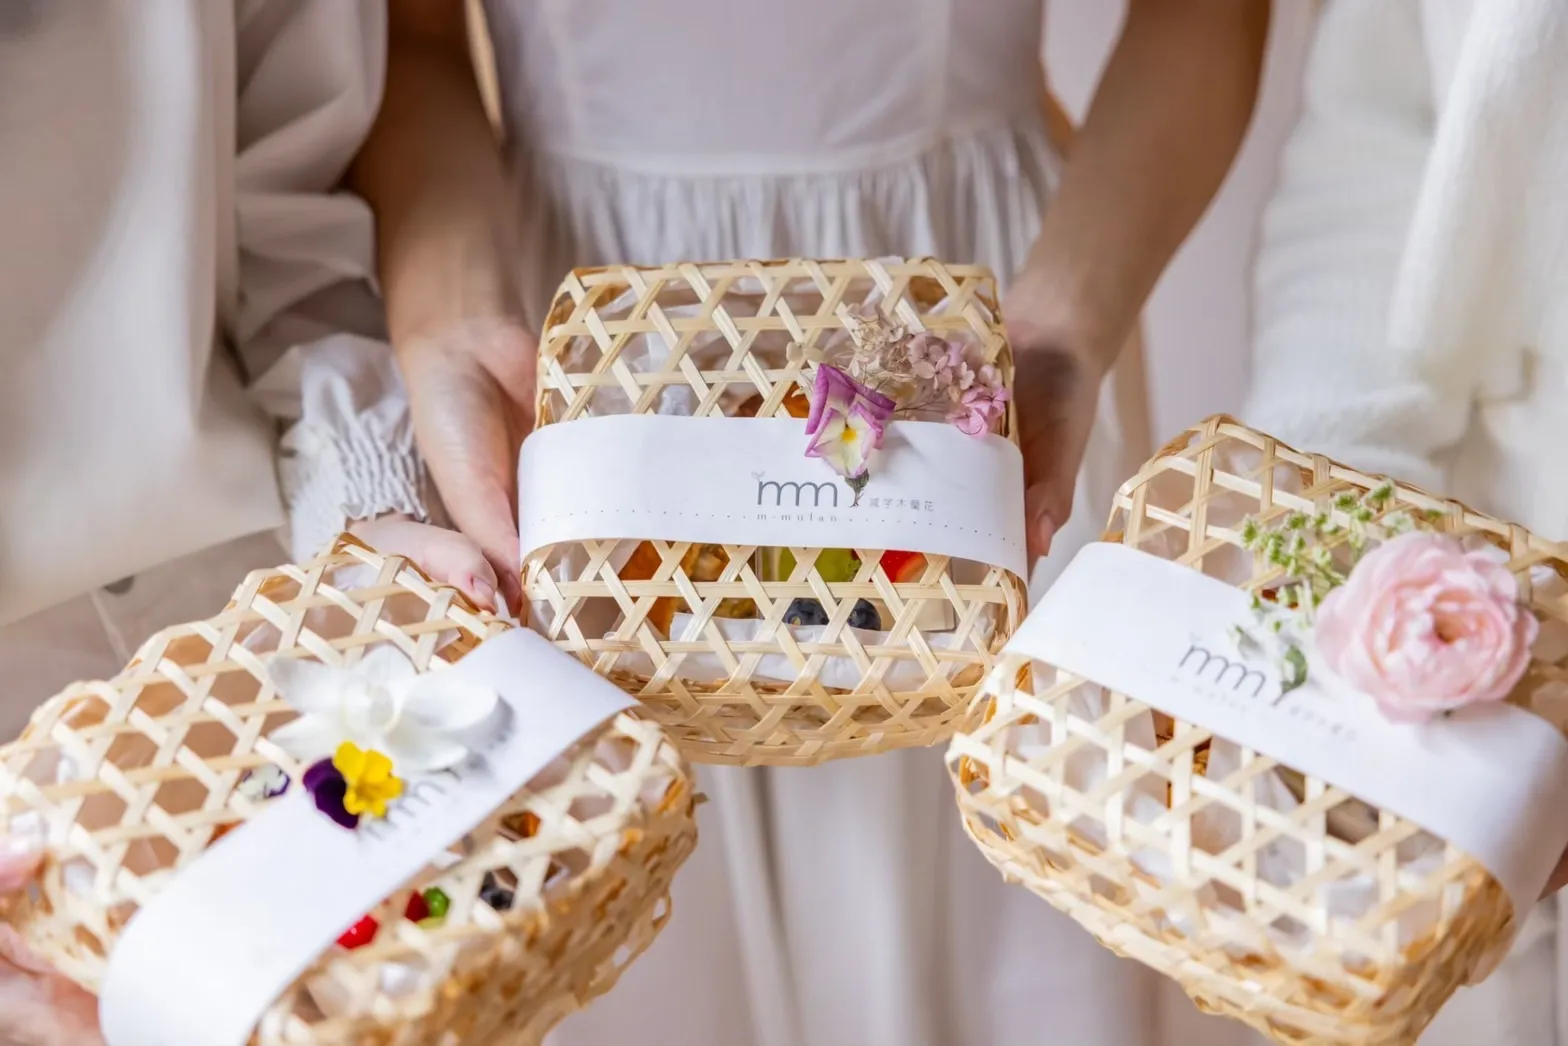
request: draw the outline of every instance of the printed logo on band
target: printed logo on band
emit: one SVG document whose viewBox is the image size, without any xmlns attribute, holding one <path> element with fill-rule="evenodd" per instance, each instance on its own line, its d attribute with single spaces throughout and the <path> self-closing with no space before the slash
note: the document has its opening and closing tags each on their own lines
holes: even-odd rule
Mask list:
<svg viewBox="0 0 1568 1046">
<path fill-rule="evenodd" d="M 893 422 L 872 462 L 871 477 L 859 499 L 821 460 L 806 457 L 805 423 L 797 419 L 698 418 L 666 415 L 615 415 L 544 426 L 523 442 L 518 474 L 521 545 L 525 556 L 552 544 L 581 540 L 645 539 L 785 547 L 852 547 L 908 550 L 977 561 L 1026 577 L 1022 458 L 1015 445 L 998 436 L 970 437 L 948 424 Z"/>
<path fill-rule="evenodd" d="M 465 673 L 497 691 L 510 720 L 485 750 L 451 771 L 410 782 L 408 792 L 372 830 L 346 831 L 318 812 L 306 790 L 297 786 L 201 855 L 134 916 L 112 953 L 100 997 L 100 1020 L 108 1046 L 245 1046 L 264 1012 L 357 920 L 403 886 L 491 814 L 557 756 L 635 701 L 533 632 L 516 628 L 489 639 L 444 672 Z"/>
<path fill-rule="evenodd" d="M 1191 569 L 1115 543 L 1096 543 L 1081 550 L 1006 646 L 1009 650 L 1134 697 L 1158 710 L 1331 783 L 1371 805 L 1397 813 L 1474 857 L 1499 880 L 1520 913 L 1532 907 L 1568 843 L 1568 821 L 1560 813 L 1562 796 L 1568 795 L 1568 743 L 1548 722 L 1518 707 L 1496 704 L 1470 707 L 1423 725 L 1395 724 L 1384 718 L 1371 699 L 1338 683 L 1315 659 L 1310 661 L 1306 683 L 1292 689 L 1283 688 L 1276 663 L 1244 655 L 1232 638 L 1236 627 L 1253 621 L 1247 593 Z"/>
</svg>

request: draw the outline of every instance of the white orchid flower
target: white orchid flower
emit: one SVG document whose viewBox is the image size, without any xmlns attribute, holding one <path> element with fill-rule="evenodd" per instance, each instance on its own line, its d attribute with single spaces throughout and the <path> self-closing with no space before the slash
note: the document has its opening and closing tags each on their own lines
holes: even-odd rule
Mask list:
<svg viewBox="0 0 1568 1046">
<path fill-rule="evenodd" d="M 455 766 L 470 755 L 477 730 L 493 717 L 500 699 L 494 690 L 458 672 L 437 672 L 421 675 L 407 656 L 390 644 L 379 644 L 350 666 L 336 666 L 308 660 L 274 658 L 267 669 L 279 696 L 301 715 L 272 734 L 271 739 L 296 759 L 306 763 L 331 756 L 342 742 L 351 741 L 361 749 L 378 751 L 388 757 L 399 775 L 431 773 Z"/>
</svg>

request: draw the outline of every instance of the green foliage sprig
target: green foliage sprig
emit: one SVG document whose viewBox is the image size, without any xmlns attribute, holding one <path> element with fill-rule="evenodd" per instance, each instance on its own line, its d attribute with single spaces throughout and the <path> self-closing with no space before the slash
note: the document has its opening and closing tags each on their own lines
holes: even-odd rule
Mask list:
<svg viewBox="0 0 1568 1046">
<path fill-rule="evenodd" d="M 1388 509 L 1394 500 L 1395 486 L 1388 481 L 1360 495 L 1347 492 L 1336 497 L 1328 510 L 1315 513 L 1290 512 L 1269 525 L 1252 516 L 1243 522 L 1240 533 L 1242 546 L 1282 572 L 1285 579 L 1267 598 L 1255 592 L 1252 599 L 1253 625 L 1236 628 L 1236 639 L 1243 652 L 1269 651 L 1281 658 L 1281 678 L 1285 693 L 1307 681 L 1307 659 L 1303 646 L 1315 620 L 1316 611 L 1328 594 L 1344 583 L 1366 552 L 1386 541 L 1417 528 L 1423 518 L 1430 523 L 1441 514 Z"/>
</svg>

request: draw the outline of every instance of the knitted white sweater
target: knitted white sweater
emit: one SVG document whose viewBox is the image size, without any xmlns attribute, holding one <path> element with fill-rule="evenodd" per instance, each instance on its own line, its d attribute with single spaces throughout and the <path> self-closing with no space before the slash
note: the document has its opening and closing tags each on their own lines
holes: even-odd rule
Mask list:
<svg viewBox="0 0 1568 1046">
<path fill-rule="evenodd" d="M 1267 213 L 1256 271 L 1256 362 L 1247 420 L 1302 448 L 1329 453 L 1358 468 L 1389 473 L 1564 539 L 1568 533 L 1568 385 L 1568 5 L 1559 0 L 1331 0 L 1325 7 L 1307 73 L 1303 115 L 1285 151 L 1278 194 Z"/>
</svg>

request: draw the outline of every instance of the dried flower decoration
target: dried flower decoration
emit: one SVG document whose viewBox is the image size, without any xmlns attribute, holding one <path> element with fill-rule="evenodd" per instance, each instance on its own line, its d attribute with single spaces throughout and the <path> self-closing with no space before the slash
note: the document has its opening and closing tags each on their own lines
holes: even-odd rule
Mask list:
<svg viewBox="0 0 1568 1046">
<path fill-rule="evenodd" d="M 810 385 L 807 456 L 824 458 L 848 482 L 857 500 L 868 479 L 871 454 L 881 445 L 886 423 L 896 417 L 939 416 L 966 434 L 980 438 L 999 430 L 1010 397 L 998 368 L 982 360 L 977 349 L 927 331 L 912 332 L 883 318 L 873 304 L 841 310 L 851 341 L 847 351 L 827 352 L 792 344 L 787 355 L 792 363 L 815 366 Z"/>
</svg>

